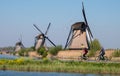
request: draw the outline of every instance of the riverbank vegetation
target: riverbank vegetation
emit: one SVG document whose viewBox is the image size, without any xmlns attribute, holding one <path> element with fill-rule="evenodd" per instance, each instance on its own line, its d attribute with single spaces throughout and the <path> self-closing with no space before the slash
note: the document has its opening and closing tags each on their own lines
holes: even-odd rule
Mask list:
<svg viewBox="0 0 120 76">
<path fill-rule="evenodd" d="M 34 46 L 30 47 L 31 48 L 27 48 L 21 49 L 21 50 L 16 52 L 14 51 L 9 51 L 11 52 L 3 53 L 5 52 L 1 50 L 5 50 L 8 49 L 6 50 L 10 49 L 8 50 L 12 49 L 13 50 L 14 47 L 10 47 L 6 48 L 8 47 L 4 48 L 0 48 L 0 54 L 7 54 L 19 56 L 30 57 L 29 53 L 32 52 L 37 52 L 37 55 L 41 55 L 39 56 L 43 58 L 45 57 L 50 54 L 50 55 L 55 56 L 59 53 L 59 51 L 63 50 L 62 46 L 60 45 L 59 45 L 55 47 L 48 47 L 48 48 L 47 52 L 45 48 L 43 48 L 43 47 L 37 50 L 34 49 Z M 94 39 L 90 44 L 90 49 L 87 55 L 87 56 L 92 57 L 96 57 L 94 56 L 98 55 L 99 52 L 102 45 L 100 43 L 98 39 Z M 111 49 L 115 52 L 111 52 L 111 53 L 107 55 L 110 55 L 109 57 L 111 58 L 114 57 L 120 57 L 120 49 Z M 110 49 L 105 49 L 108 50 L 112 50 Z M 106 50 L 106 55 L 107 53 L 107 52 Z M 64 51 L 66 51 L 65 49 Z"/>
<path fill-rule="evenodd" d="M 101 45 L 98 39 L 95 39 L 91 42 L 90 47 L 89 55 L 88 56 L 90 57 L 94 57 L 95 56 L 97 51 L 100 51 L 101 47 Z"/>
<path fill-rule="evenodd" d="M 40 71 L 49 72 L 67 72 L 82 73 L 103 73 L 116 74 L 120 74 L 120 64 L 118 63 L 114 63 L 98 62 L 89 62 L 73 61 L 67 61 L 51 60 L 53 61 L 46 59 L 48 58 L 45 58 L 41 60 L 34 60 L 28 59 L 21 58 L 13 60 L 9 60 L 1 59 L 0 62 L 0 70 L 9 70 L 24 71 L 31 71 L 42 72 Z"/>
<path fill-rule="evenodd" d="M 62 47 L 63 46 L 59 45 L 55 47 L 49 47 L 49 49 L 47 51 L 45 47 L 42 47 L 37 50 L 37 53 L 43 57 L 41 58 L 45 58 L 48 54 L 55 55 L 53 56 L 57 55 L 57 54 L 61 49 L 62 51 Z"/>
<path fill-rule="evenodd" d="M 57 55 L 58 52 L 62 50 L 62 46 L 60 45 L 59 45 L 55 47 L 51 47 L 49 50 L 49 53 L 53 55 Z"/>
<path fill-rule="evenodd" d="M 120 49 L 116 49 L 114 53 L 113 52 L 113 57 L 120 57 Z"/>
</svg>

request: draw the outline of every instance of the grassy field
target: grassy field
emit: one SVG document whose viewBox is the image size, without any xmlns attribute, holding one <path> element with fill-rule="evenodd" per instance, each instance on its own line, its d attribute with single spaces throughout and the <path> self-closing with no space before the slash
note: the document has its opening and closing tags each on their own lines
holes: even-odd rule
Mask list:
<svg viewBox="0 0 120 76">
<path fill-rule="evenodd" d="M 120 64 L 118 63 L 112 63 L 98 62 L 100 63 L 96 62 L 77 62 L 73 61 L 65 62 L 56 60 L 52 61 L 47 60 L 49 59 L 44 59 L 40 61 L 36 60 L 25 60 L 21 58 L 22 59 L 10 60 L 0 60 L 0 70 L 9 70 L 24 71 L 29 71 L 44 72 L 69 72 L 73 73 L 71 72 L 76 73 L 103 73 L 116 74 L 120 74 Z"/>
</svg>

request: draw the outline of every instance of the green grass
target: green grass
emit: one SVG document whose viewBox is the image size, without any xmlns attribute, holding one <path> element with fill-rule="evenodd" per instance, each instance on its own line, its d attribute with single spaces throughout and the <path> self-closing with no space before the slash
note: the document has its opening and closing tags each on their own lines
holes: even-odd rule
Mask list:
<svg viewBox="0 0 120 76">
<path fill-rule="evenodd" d="M 15 62 L 11 64 L 10 63 L 6 63 L 8 62 L 7 60 L 3 60 L 6 61 L 7 62 L 3 64 L 1 65 L 0 66 L 0 70 L 9 70 L 24 71 L 31 71 L 42 72 L 40 71 L 49 72 L 67 72 L 82 73 L 103 73 L 116 74 L 120 74 L 120 64 L 118 63 L 106 63 L 98 62 L 100 63 L 92 62 L 77 62 L 73 61 L 65 62 L 56 60 L 54 61 L 50 61 L 46 59 L 42 61 L 28 60 L 24 60 L 23 63 L 21 59 L 21 63 L 18 59 L 19 63 L 18 65 L 16 61 L 18 60 L 15 60 Z"/>
</svg>

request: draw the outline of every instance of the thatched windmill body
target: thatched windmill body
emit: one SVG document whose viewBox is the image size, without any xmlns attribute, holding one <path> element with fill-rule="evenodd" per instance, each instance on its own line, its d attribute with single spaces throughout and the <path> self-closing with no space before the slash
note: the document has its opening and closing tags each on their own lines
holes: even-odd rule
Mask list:
<svg viewBox="0 0 120 76">
<path fill-rule="evenodd" d="M 45 33 L 44 33 L 34 24 L 33 23 L 34 27 L 41 33 L 39 35 L 35 37 L 35 46 L 34 44 L 35 50 L 37 50 L 42 47 L 45 47 L 47 51 L 47 48 L 45 44 L 46 40 L 48 40 L 53 46 L 57 46 L 46 36 L 50 27 L 51 23 L 49 23 L 49 24 Z"/>
<path fill-rule="evenodd" d="M 65 50 L 68 46 L 68 49 L 73 50 L 80 50 L 84 48 L 90 49 L 89 41 L 87 40 L 90 40 L 91 41 L 93 37 L 93 36 L 89 27 L 85 14 L 83 3 L 82 4 L 83 8 L 82 11 L 84 19 L 84 22 L 77 22 L 71 26 L 71 27 L 67 40 L 65 47 Z"/>
<path fill-rule="evenodd" d="M 22 37 L 19 41 L 19 43 L 18 41 L 15 45 L 15 50 L 13 51 L 17 52 L 21 50 L 23 48 L 25 48 L 22 42 Z"/>
</svg>

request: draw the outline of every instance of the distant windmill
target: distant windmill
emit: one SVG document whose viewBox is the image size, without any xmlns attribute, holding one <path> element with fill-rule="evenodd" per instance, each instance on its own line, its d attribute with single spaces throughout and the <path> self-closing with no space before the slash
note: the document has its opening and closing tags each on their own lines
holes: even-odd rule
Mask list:
<svg viewBox="0 0 120 76">
<path fill-rule="evenodd" d="M 22 42 L 22 36 L 21 39 L 18 40 L 20 41 L 15 44 L 15 50 L 16 52 L 22 50 L 20 49 L 25 48 Z"/>
<path fill-rule="evenodd" d="M 50 27 L 51 23 L 50 22 L 45 33 L 43 33 L 34 23 L 33 26 L 41 33 L 39 35 L 35 37 L 35 46 L 34 44 L 35 50 L 37 50 L 42 47 L 45 47 L 47 49 L 45 45 L 46 40 L 48 40 L 52 45 L 56 47 L 56 45 L 46 36 Z"/>
<path fill-rule="evenodd" d="M 93 36 L 88 24 L 85 14 L 84 6 L 82 2 L 82 7 L 83 7 L 82 11 L 84 19 L 84 22 L 77 22 L 71 26 L 71 27 L 67 40 L 65 47 L 65 50 L 68 46 L 68 49 L 73 50 L 79 50 L 83 49 L 83 45 L 84 47 L 85 48 L 90 49 L 90 47 L 88 39 L 88 37 L 91 42 L 93 37 Z"/>
</svg>

